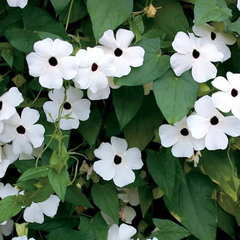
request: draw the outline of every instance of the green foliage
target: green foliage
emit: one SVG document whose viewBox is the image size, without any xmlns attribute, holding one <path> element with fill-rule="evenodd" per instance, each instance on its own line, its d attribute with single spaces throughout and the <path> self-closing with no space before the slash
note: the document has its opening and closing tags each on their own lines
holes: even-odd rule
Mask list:
<svg viewBox="0 0 240 240">
<path fill-rule="evenodd" d="M 152 95 L 150 95 L 145 98 L 142 106 L 134 118 L 128 123 L 124 129 L 124 135 L 129 147 L 137 147 L 141 150 L 143 150 L 152 139 L 154 136 L 154 130 L 159 127 L 163 119 L 162 115 L 158 108 Z"/>
<path fill-rule="evenodd" d="M 198 84 L 193 79 L 189 71 L 184 73 L 179 77 L 176 77 L 171 69 L 160 78 L 154 82 L 154 93 L 158 106 L 166 119 L 170 124 L 181 120 L 188 113 L 190 109 L 194 107 L 194 104 L 197 99 L 198 93 Z"/>
<path fill-rule="evenodd" d="M 157 219 L 153 219 L 154 224 L 159 230 L 152 234 L 151 233 L 151 237 L 157 237 L 158 240 L 181 240 L 181 239 L 190 235 L 190 232 L 189 232 L 184 228 L 169 220 Z"/>
<path fill-rule="evenodd" d="M 39 178 L 48 176 L 49 169 L 46 167 L 39 167 L 37 168 L 31 168 L 25 171 L 18 180 L 19 181 L 24 181 L 36 178 Z"/>
<path fill-rule="evenodd" d="M 100 210 L 106 214 L 117 224 L 118 224 L 119 219 L 118 215 L 119 209 L 118 199 L 117 192 L 113 184 L 107 182 L 103 184 L 94 184 L 92 188 L 91 192 L 93 199 L 94 203 L 98 206 Z"/>
<path fill-rule="evenodd" d="M 100 111 L 96 109 L 92 111 L 91 111 L 89 119 L 80 123 L 80 127 L 78 129 L 79 132 L 83 137 L 89 144 L 91 146 L 93 146 L 94 145 L 100 130 L 102 123 L 102 115 Z"/>
<path fill-rule="evenodd" d="M 134 117 L 140 108 L 142 104 L 144 96 L 143 93 L 143 87 L 139 86 L 140 87 L 131 87 L 133 88 L 126 87 L 122 87 L 118 89 L 113 91 L 113 102 L 115 110 L 121 129 L 123 129 L 128 122 Z"/>
<path fill-rule="evenodd" d="M 195 3 L 194 13 L 195 17 L 195 21 L 196 25 L 201 25 L 207 22 L 212 21 L 220 22 L 223 21 L 232 16 L 231 11 L 227 6 L 226 2 L 223 0 L 196 0 Z"/>
<path fill-rule="evenodd" d="M 120 85 L 131 86 L 141 85 L 155 80 L 160 77 L 169 69 L 170 65 L 169 61 L 170 57 L 166 55 L 162 55 L 161 49 L 161 43 L 160 39 L 156 38 L 152 39 L 144 39 L 140 42 L 137 45 L 143 47 L 145 51 L 144 60 L 144 64 L 140 67 L 136 68 L 132 68 L 132 69 L 129 75 L 116 79 L 116 83 Z"/>
<path fill-rule="evenodd" d="M 173 194 L 174 197 L 170 200 L 168 198 L 164 198 L 164 200 L 170 213 L 182 224 L 194 235 L 201 240 L 212 240 L 216 238 L 217 220 L 217 206 L 213 198 L 216 190 L 216 185 L 210 181 L 208 177 L 198 173 L 190 173 L 186 175 L 186 179 L 183 178 L 183 173 L 180 165 L 178 165 L 175 177 L 175 184 Z"/>
<path fill-rule="evenodd" d="M 121 0 L 123 1 L 114 0 L 110 1 L 106 0 L 88 0 L 87 3 L 87 8 L 92 22 L 93 30 L 96 41 L 98 41 L 102 36 L 105 31 L 109 29 L 114 29 L 130 17 L 131 12 L 133 7 L 133 0 Z"/>
<path fill-rule="evenodd" d="M 0 213 L 1 211 L 0 218 L 0 222 L 3 222 L 8 220 L 17 214 L 21 211 L 22 205 L 16 201 L 16 196 L 8 196 L 0 201 Z"/>
</svg>

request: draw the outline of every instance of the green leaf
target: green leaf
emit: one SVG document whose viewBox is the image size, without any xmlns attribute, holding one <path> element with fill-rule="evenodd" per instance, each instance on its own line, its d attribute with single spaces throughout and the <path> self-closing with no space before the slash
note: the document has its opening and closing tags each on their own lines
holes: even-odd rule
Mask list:
<svg viewBox="0 0 240 240">
<path fill-rule="evenodd" d="M 27 82 L 25 78 L 20 74 L 19 74 L 15 76 L 12 80 L 14 83 L 18 88 L 22 86 L 23 84 Z"/>
<path fill-rule="evenodd" d="M 130 74 L 127 75 L 120 78 L 116 78 L 116 83 L 120 85 L 132 86 L 141 85 L 155 80 L 160 77 L 169 69 L 170 65 L 170 57 L 166 55 L 162 55 L 160 47 L 161 47 L 161 42 L 159 38 L 156 38 L 152 39 L 142 39 L 142 41 L 138 43 L 138 46 L 140 46 L 145 50 L 144 61 L 142 67 L 132 68 Z"/>
<path fill-rule="evenodd" d="M 143 218 L 144 217 L 150 206 L 153 200 L 153 196 L 152 187 L 145 185 L 144 186 L 140 186 L 138 189 L 139 197 L 140 201 L 140 205 L 142 213 Z"/>
<path fill-rule="evenodd" d="M 184 73 L 179 77 L 175 76 L 172 70 L 168 70 L 162 77 L 155 81 L 153 89 L 154 93 L 158 106 L 166 119 L 170 124 L 179 121 L 186 116 L 190 109 L 193 108 L 194 104 L 197 99 L 198 91 L 198 84 L 192 77 L 190 71 Z"/>
<path fill-rule="evenodd" d="M 9 26 L 4 29 L 4 35 L 7 39 L 14 47 L 20 51 L 27 53 L 33 51 L 33 44 L 41 39 L 38 32 L 45 32 L 47 38 L 47 36 L 51 37 L 53 33 L 54 34 L 63 39 L 69 39 L 62 24 L 56 20 L 47 12 L 41 9 L 33 7 L 26 7 L 22 10 L 22 14 L 14 12 L 12 17 L 14 18 L 14 14 L 18 14 L 18 18 L 20 16 L 21 23 L 13 27 Z M 16 18 L 18 21 L 20 19 Z"/>
<path fill-rule="evenodd" d="M 3 49 L 1 52 L 1 54 L 3 58 L 12 69 L 14 56 L 13 54 L 13 51 L 10 49 Z"/>
<path fill-rule="evenodd" d="M 93 27 L 93 30 L 96 41 L 98 41 L 102 36 L 104 32 L 110 29 L 114 30 L 116 28 L 122 23 L 129 18 L 132 11 L 133 5 L 133 0 L 124 0 L 118 1 L 120 0 L 88 0 L 87 3 L 87 8 L 90 15 Z"/>
<path fill-rule="evenodd" d="M 235 22 L 231 23 L 230 21 L 230 23 L 227 27 L 227 31 L 232 32 L 238 32 L 236 33 L 240 34 L 240 18 L 238 18 Z"/>
<path fill-rule="evenodd" d="M 70 15 L 69 22 L 70 23 L 76 22 L 77 21 L 83 18 L 87 15 L 87 10 L 83 0 L 73 0 L 73 3 Z M 60 21 L 65 24 L 66 24 L 68 17 L 69 10 L 70 6 L 71 3 L 70 2 L 60 14 L 59 13 Z M 56 2 L 58 1 L 56 0 L 55 0 Z M 82 22 L 81 23 L 82 25 Z"/>
<path fill-rule="evenodd" d="M 145 98 L 142 106 L 134 118 L 128 123 L 124 129 L 124 135 L 129 147 L 138 147 L 142 151 L 153 138 L 154 136 L 154 130 L 160 126 L 162 122 L 163 118 L 163 117 L 157 106 L 154 98 L 152 94 L 150 94 L 146 97 Z"/>
<path fill-rule="evenodd" d="M 125 127 L 125 126 L 136 114 L 140 108 L 142 104 L 144 96 L 143 92 L 143 88 L 144 87 L 141 86 L 137 87 L 122 87 L 113 91 L 113 102 L 115 110 L 121 129 Z"/>
<path fill-rule="evenodd" d="M 51 2 L 54 8 L 56 13 L 58 14 L 69 4 L 71 0 L 51 0 Z"/>
<path fill-rule="evenodd" d="M 213 21 L 220 22 L 225 20 L 232 16 L 231 11 L 227 6 L 226 2 L 223 0 L 197 0 L 195 1 L 194 14 L 195 18 L 194 18 L 196 26 L 197 25 L 201 25 L 207 22 Z"/>
<path fill-rule="evenodd" d="M 143 22 L 142 17 L 143 16 L 139 15 L 135 17 L 134 17 L 132 21 L 130 23 L 130 30 L 135 34 L 136 38 L 136 42 L 140 41 L 142 37 L 142 35 L 144 31 L 144 26 Z"/>
<path fill-rule="evenodd" d="M 19 181 L 24 181 L 32 179 L 35 179 L 48 176 L 49 168 L 45 167 L 39 167 L 35 168 L 31 168 L 26 171 L 22 174 L 18 180 Z"/>
<path fill-rule="evenodd" d="M 218 207 L 218 227 L 220 228 L 230 236 L 233 238 L 231 239 L 235 239 L 235 222 L 234 217 L 229 214 L 222 209 L 223 208 Z"/>
<path fill-rule="evenodd" d="M 83 233 L 81 233 L 81 232 L 66 228 L 60 228 L 53 230 L 51 233 L 46 236 L 48 240 L 64 240 L 68 239 L 75 240 L 92 240 L 94 239 L 90 238 Z"/>
<path fill-rule="evenodd" d="M 118 214 L 119 212 L 119 206 L 117 193 L 116 189 L 114 185 L 108 182 L 106 182 L 102 185 L 98 184 L 94 184 L 91 191 L 94 203 L 98 206 L 100 210 L 107 214 L 116 224 L 118 224 L 119 218 Z"/>
<path fill-rule="evenodd" d="M 177 33 L 177 32 L 182 31 L 187 32 L 189 28 L 188 22 L 186 17 L 183 11 L 183 9 L 179 1 L 171 0 L 164 0 L 160 2 L 161 9 L 157 11 L 156 15 L 155 16 L 153 26 L 152 24 L 150 28 L 159 29 L 166 33 L 166 40 L 172 41 Z"/>
<path fill-rule="evenodd" d="M 10 196 L 6 197 L 0 201 L 0 213 L 1 211 L 0 217 L 0 221 L 1 223 L 10 219 L 21 211 L 22 207 L 22 205 L 16 202 L 16 196 Z"/>
<path fill-rule="evenodd" d="M 176 166 L 178 159 L 174 158 L 170 150 L 171 149 L 165 149 L 163 147 L 159 153 L 152 151 L 147 151 L 147 164 L 148 170 L 154 180 L 159 187 L 163 190 L 166 197 L 170 200 L 172 199 L 174 188 L 176 172 Z"/>
<path fill-rule="evenodd" d="M 69 174 L 66 168 L 64 167 L 60 173 L 58 174 L 56 170 L 53 168 L 49 170 L 49 175 L 48 173 L 49 181 L 50 183 L 56 193 L 62 201 L 64 201 L 66 192 L 67 185 L 69 184 Z"/>
<path fill-rule="evenodd" d="M 65 201 L 66 201 L 75 205 L 83 206 L 87 207 L 92 208 L 92 206 L 88 199 L 86 197 L 82 192 L 81 189 L 77 188 L 77 187 L 73 185 L 68 187 L 67 188 L 66 192 Z"/>
<path fill-rule="evenodd" d="M 89 118 L 87 121 L 82 121 L 78 129 L 79 132 L 83 137 L 89 144 L 91 146 L 93 146 L 95 143 L 102 125 L 102 116 L 101 112 L 97 109 L 93 109 L 95 110 L 91 111 Z"/>
<path fill-rule="evenodd" d="M 202 158 L 201 156 L 200 164 L 204 172 L 211 178 L 213 182 L 217 183 L 224 191 L 227 194 L 236 202 L 238 201 L 238 192 L 239 186 L 240 184 L 239 179 L 235 178 L 235 173 L 233 168 L 229 161 L 228 156 L 226 151 L 213 151 L 215 152 L 204 150 L 202 153 Z"/>
<path fill-rule="evenodd" d="M 207 176 L 197 173 L 190 172 L 190 173 L 186 175 L 186 181 L 182 180 L 179 176 L 184 174 L 183 173 L 179 164 L 178 168 L 178 172 L 175 178 L 175 186 L 173 194 L 174 197 L 170 201 L 168 198 L 164 197 L 165 204 L 172 215 L 182 224 L 194 235 L 200 240 L 216 240 L 217 220 L 217 206 L 215 200 L 212 198 L 216 190 L 216 186 Z"/>
<path fill-rule="evenodd" d="M 155 219 L 157 218 L 153 219 L 153 220 L 155 227 L 159 229 L 159 231 L 157 231 L 151 234 L 150 237 L 151 238 L 155 237 L 159 240 L 180 240 L 192 234 L 184 228 L 173 222 L 169 220 L 161 219 Z"/>
</svg>

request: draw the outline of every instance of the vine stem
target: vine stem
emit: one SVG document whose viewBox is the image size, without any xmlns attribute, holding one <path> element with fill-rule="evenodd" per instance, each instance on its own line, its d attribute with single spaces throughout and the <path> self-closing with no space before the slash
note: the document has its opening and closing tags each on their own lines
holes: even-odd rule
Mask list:
<svg viewBox="0 0 240 240">
<path fill-rule="evenodd" d="M 74 0 L 71 0 L 70 6 L 69 9 L 66 23 L 65 29 L 67 32 L 67 30 L 69 23 L 71 13 Z"/>
</svg>

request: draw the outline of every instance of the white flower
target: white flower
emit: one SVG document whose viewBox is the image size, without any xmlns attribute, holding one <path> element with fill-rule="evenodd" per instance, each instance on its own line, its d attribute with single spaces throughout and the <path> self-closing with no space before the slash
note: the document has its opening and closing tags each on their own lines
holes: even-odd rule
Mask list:
<svg viewBox="0 0 240 240">
<path fill-rule="evenodd" d="M 2 183 L 0 183 L 0 196 L 2 199 L 9 196 L 13 196 L 18 194 L 19 190 L 18 191 L 15 187 L 11 186 L 8 182 L 4 187 L 4 184 Z"/>
<path fill-rule="evenodd" d="M 118 189 L 119 191 L 123 191 L 126 193 L 120 193 L 118 194 L 118 198 L 125 202 L 126 203 L 128 203 L 133 206 L 136 206 L 140 204 L 140 201 L 138 192 L 138 188 L 121 188 L 123 189 Z"/>
<path fill-rule="evenodd" d="M 100 161 L 96 161 L 93 166 L 94 171 L 98 174 L 105 180 L 109 180 L 113 179 L 114 182 L 117 186 L 122 187 L 135 181 L 135 175 L 132 170 L 142 169 L 143 163 L 141 157 L 141 151 L 137 148 L 131 148 L 127 150 L 127 143 L 125 139 L 115 137 L 111 137 L 111 143 L 101 143 L 98 149 L 94 149 L 94 153 L 97 158 L 101 159 Z"/>
<path fill-rule="evenodd" d="M 88 47 L 87 50 L 80 49 L 77 53 L 76 56 L 77 57 L 79 61 L 79 65 L 77 74 L 74 79 L 74 81 L 78 83 L 81 89 L 88 89 L 92 92 L 95 93 L 99 90 L 106 88 L 108 85 L 108 81 L 107 76 L 113 76 L 115 72 L 115 69 L 113 65 L 114 58 L 111 54 L 107 54 L 105 55 L 102 49 L 98 48 L 92 48 Z"/>
<path fill-rule="evenodd" d="M 12 149 L 12 145 L 7 144 L 3 146 L 0 146 L 0 178 L 4 177 L 4 176 L 9 165 L 15 161 L 18 157 L 18 155 L 14 154 Z"/>
<path fill-rule="evenodd" d="M 42 153 L 44 146 L 44 145 L 43 143 L 40 147 L 34 148 L 33 149 L 32 154 L 30 155 L 23 153 L 22 152 L 19 156 L 19 160 L 29 160 L 40 157 L 41 152 Z"/>
<path fill-rule="evenodd" d="M 172 44 L 173 48 L 178 52 L 171 56 L 170 61 L 172 67 L 176 75 L 178 76 L 192 68 L 192 75 L 195 81 L 201 83 L 213 78 L 216 77 L 217 71 L 216 67 L 210 62 L 215 62 L 223 60 L 223 54 L 219 52 L 216 47 L 212 44 L 203 44 L 200 38 L 195 37 L 194 34 L 189 33 L 189 37 L 185 32 L 178 32 Z"/>
<path fill-rule="evenodd" d="M 216 78 L 212 81 L 212 85 L 216 88 L 222 91 L 217 92 L 212 95 L 212 100 L 215 107 L 216 107 L 223 112 L 228 113 L 226 112 L 232 111 L 232 114 L 238 118 L 240 118 L 240 74 L 234 74 L 230 72 L 227 72 L 227 79 L 224 79 L 226 78 L 220 76 Z"/>
<path fill-rule="evenodd" d="M 33 147 L 36 148 L 41 146 L 43 142 L 44 138 L 44 134 L 45 130 L 43 126 L 39 124 L 35 124 L 38 120 L 40 116 L 37 110 L 31 109 L 27 107 L 22 110 L 21 119 L 17 112 L 8 120 L 5 122 L 3 131 L 0 135 L 0 140 L 7 143 L 12 141 L 12 145 L 14 154 L 18 154 L 25 153 L 30 155 L 33 151 Z"/>
<path fill-rule="evenodd" d="M 96 93 L 93 92 L 89 89 L 88 88 L 87 94 L 89 99 L 92 100 L 98 100 L 107 99 L 109 97 L 110 93 L 110 88 L 115 89 L 117 89 L 121 87 L 121 86 L 115 84 L 113 80 L 115 78 L 111 77 L 108 77 L 108 86 L 106 88 L 98 90 Z"/>
<path fill-rule="evenodd" d="M 48 199 L 42 202 L 34 203 L 33 201 L 29 208 L 27 206 L 24 212 L 23 217 L 26 222 L 31 222 L 31 223 L 35 222 L 40 224 L 44 222 L 44 215 L 45 215 L 52 218 L 56 215 L 58 208 L 60 200 L 58 196 L 54 195 L 51 195 Z"/>
<path fill-rule="evenodd" d="M 60 89 L 55 89 L 49 92 L 49 97 L 52 101 L 45 102 L 43 106 L 47 119 L 47 121 L 52 122 L 58 121 L 60 118 L 60 128 L 63 130 L 67 130 L 74 129 L 78 128 L 79 124 L 79 120 L 84 121 L 89 118 L 90 110 L 90 101 L 87 99 L 82 99 L 84 93 L 80 90 L 70 86 L 66 91 L 66 100 L 65 97 L 65 90 L 62 86 Z M 62 114 L 59 117 L 59 112 L 61 104 L 63 104 Z"/>
<path fill-rule="evenodd" d="M 33 238 L 27 239 L 29 238 L 25 235 L 22 236 L 18 237 L 11 238 L 13 239 L 11 240 L 36 240 Z"/>
<path fill-rule="evenodd" d="M 132 224 L 133 219 L 136 217 L 136 212 L 133 208 L 129 206 L 124 206 L 126 207 L 121 207 L 119 215 L 120 219 L 124 222 L 130 224 Z"/>
<path fill-rule="evenodd" d="M 28 1 L 29 0 L 7 0 L 8 5 L 11 7 L 18 7 L 23 8 L 27 5 Z"/>
<path fill-rule="evenodd" d="M 115 224 L 111 226 L 108 232 L 108 235 L 107 240 L 131 240 L 134 235 L 136 234 L 137 230 L 133 227 L 123 223 L 123 224 L 119 225 L 121 226 L 119 227 Z"/>
<path fill-rule="evenodd" d="M 149 240 L 159 240 L 155 237 L 151 238 L 153 239 L 146 239 Z"/>
<path fill-rule="evenodd" d="M 73 48 L 71 44 L 65 41 L 58 39 L 53 40 L 47 37 L 46 39 L 39 41 L 34 44 L 34 48 L 35 52 L 31 52 L 31 53 L 27 55 L 26 59 L 29 67 L 29 74 L 34 77 L 39 77 L 39 81 L 42 86 L 48 88 L 55 88 L 59 89 L 62 85 L 63 81 L 63 77 L 66 81 L 74 78 L 77 72 L 78 62 L 77 58 L 73 56 L 68 56 L 73 52 Z"/>
<path fill-rule="evenodd" d="M 226 149 L 228 144 L 228 139 L 226 135 L 227 134 L 231 136 L 235 137 L 240 135 L 240 120 L 234 116 L 224 117 L 214 106 L 211 97 L 205 96 L 195 102 L 195 108 L 196 114 L 189 116 L 187 120 L 188 126 L 191 132 L 193 137 L 199 139 L 205 137 L 205 145 L 208 150 Z"/>
<path fill-rule="evenodd" d="M 240 11 L 240 0 L 238 0 L 237 3 L 237 7 Z"/>
<path fill-rule="evenodd" d="M 110 54 L 115 57 L 114 58 L 114 65 L 116 69 L 114 76 L 119 77 L 121 77 L 130 73 L 131 69 L 131 67 L 138 67 L 142 65 L 143 64 L 144 56 L 145 52 L 143 48 L 139 46 L 135 46 L 129 47 L 134 37 L 134 33 L 132 31 L 123 29 L 119 29 L 116 34 L 116 38 L 115 40 L 114 34 L 112 30 L 106 30 L 103 35 L 98 42 L 104 46 L 97 46 L 102 49 L 103 49 L 106 54 Z"/>
<path fill-rule="evenodd" d="M 161 140 L 161 144 L 165 147 L 168 147 L 173 146 L 171 150 L 174 157 L 190 157 L 194 154 L 194 150 L 200 150 L 204 149 L 205 145 L 204 143 L 204 139 L 195 139 L 190 132 L 187 124 L 186 117 L 183 118 L 183 119 L 178 122 L 174 123 L 174 126 L 166 124 L 161 125 L 159 128 L 159 135 Z"/>
<path fill-rule="evenodd" d="M 10 220 L 4 222 L 0 224 L 0 238 L 1 240 L 4 239 L 3 236 L 8 236 L 12 233 L 13 229 L 14 222 L 11 218 Z"/>
<path fill-rule="evenodd" d="M 214 44 L 219 52 L 223 53 L 224 56 L 222 60 L 221 59 L 222 62 L 225 61 L 231 57 L 231 52 L 229 48 L 225 45 L 232 45 L 236 42 L 236 38 L 233 34 L 229 33 L 219 32 L 212 26 L 206 23 L 204 25 L 200 26 L 193 25 L 193 31 L 197 36 L 201 37 L 203 44 L 207 44 L 210 43 Z"/>
<path fill-rule="evenodd" d="M 4 93 L 0 98 L 0 121 L 2 120 L 6 120 L 8 119 L 16 113 L 16 109 L 15 107 L 19 105 L 24 100 L 21 93 L 19 91 L 16 87 L 11 87 L 8 92 Z"/>
</svg>

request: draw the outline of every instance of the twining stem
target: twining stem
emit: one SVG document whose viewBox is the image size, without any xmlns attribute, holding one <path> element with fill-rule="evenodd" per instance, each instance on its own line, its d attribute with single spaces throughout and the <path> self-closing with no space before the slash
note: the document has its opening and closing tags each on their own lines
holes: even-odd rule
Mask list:
<svg viewBox="0 0 240 240">
<path fill-rule="evenodd" d="M 74 0 L 71 0 L 71 1 L 68 13 L 66 24 L 65 29 L 67 33 L 67 31 L 68 27 L 71 14 L 73 4 Z"/>
</svg>

